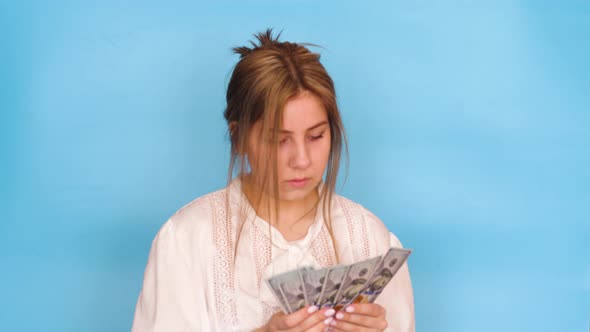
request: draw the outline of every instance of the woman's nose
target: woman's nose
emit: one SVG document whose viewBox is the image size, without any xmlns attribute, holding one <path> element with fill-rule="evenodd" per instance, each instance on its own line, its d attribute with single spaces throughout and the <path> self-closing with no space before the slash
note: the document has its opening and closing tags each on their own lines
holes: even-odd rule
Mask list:
<svg viewBox="0 0 590 332">
<path fill-rule="evenodd" d="M 309 167 L 311 163 L 311 159 L 310 159 L 308 147 L 304 144 L 297 144 L 290 159 L 290 166 L 294 168 L 305 168 Z"/>
</svg>

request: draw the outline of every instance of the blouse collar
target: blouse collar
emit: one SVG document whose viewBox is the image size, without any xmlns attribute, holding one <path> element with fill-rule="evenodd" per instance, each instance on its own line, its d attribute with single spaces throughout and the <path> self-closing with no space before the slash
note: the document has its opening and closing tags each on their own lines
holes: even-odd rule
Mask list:
<svg viewBox="0 0 590 332">
<path fill-rule="evenodd" d="M 301 239 L 293 241 L 287 241 L 279 230 L 274 226 L 269 224 L 269 222 L 259 217 L 242 190 L 242 183 L 240 177 L 235 177 L 230 184 L 230 193 L 233 202 L 238 202 L 238 209 L 244 208 L 246 222 L 251 221 L 254 227 L 257 227 L 267 238 L 269 235 L 269 228 L 271 241 L 274 246 L 283 250 L 292 250 L 296 248 L 305 252 L 310 247 L 313 240 L 321 231 L 323 224 L 323 215 L 321 207 L 323 206 L 323 197 L 320 201 L 316 210 L 315 219 L 308 229 L 306 235 Z M 321 195 L 323 183 L 318 186 L 318 194 Z"/>
</svg>

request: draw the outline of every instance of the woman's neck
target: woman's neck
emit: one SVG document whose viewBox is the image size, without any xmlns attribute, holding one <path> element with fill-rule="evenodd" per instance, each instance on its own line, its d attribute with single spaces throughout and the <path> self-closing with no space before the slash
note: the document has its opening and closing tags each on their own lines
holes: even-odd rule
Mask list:
<svg viewBox="0 0 590 332">
<path fill-rule="evenodd" d="M 313 190 L 310 194 L 299 200 L 277 200 L 263 190 L 259 189 L 246 179 L 243 183 L 243 191 L 258 216 L 268 222 L 280 231 L 284 238 L 288 241 L 293 241 L 303 238 L 307 233 L 308 228 L 314 223 L 319 199 L 318 190 Z M 277 216 L 277 206 L 279 214 L 277 219 Z"/>
</svg>

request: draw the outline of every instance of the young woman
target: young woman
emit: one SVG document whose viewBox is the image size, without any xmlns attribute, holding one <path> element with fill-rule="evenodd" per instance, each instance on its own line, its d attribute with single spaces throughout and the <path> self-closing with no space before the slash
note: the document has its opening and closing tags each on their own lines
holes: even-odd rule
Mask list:
<svg viewBox="0 0 590 332">
<path fill-rule="evenodd" d="M 386 253 L 390 247 L 401 247 L 401 243 L 378 218 L 360 205 L 334 193 L 341 153 L 345 145 L 345 135 L 337 105 L 333 82 L 319 60 L 319 56 L 300 44 L 280 41 L 268 30 L 256 36 L 258 42 L 249 47 L 238 47 L 233 50 L 240 55 L 227 89 L 227 107 L 225 111 L 231 145 L 230 179 L 226 188 L 199 198 L 182 208 L 165 223 L 154 240 L 145 272 L 143 286 L 136 308 L 133 331 L 345 331 L 414 331 L 414 314 L 412 288 L 406 263 L 397 273 L 375 303 L 354 304 L 339 312 L 329 309 L 309 306 L 290 314 L 284 314 L 265 281 L 273 275 L 303 266 L 323 267 L 338 264 L 348 264 Z"/>
</svg>

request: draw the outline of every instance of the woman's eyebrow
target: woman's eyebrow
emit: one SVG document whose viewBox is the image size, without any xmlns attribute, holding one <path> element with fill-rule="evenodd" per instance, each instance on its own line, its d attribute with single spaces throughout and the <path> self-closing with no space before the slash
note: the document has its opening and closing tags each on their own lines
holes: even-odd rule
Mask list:
<svg viewBox="0 0 590 332">
<path fill-rule="evenodd" d="M 306 131 L 310 131 L 317 128 L 322 126 L 328 124 L 328 121 L 322 121 L 306 129 Z M 281 133 L 287 134 L 291 134 L 294 132 L 287 130 L 282 129 L 278 131 Z M 272 127 L 271 130 L 272 132 Z"/>
</svg>

